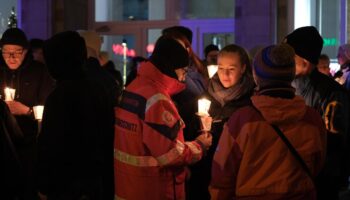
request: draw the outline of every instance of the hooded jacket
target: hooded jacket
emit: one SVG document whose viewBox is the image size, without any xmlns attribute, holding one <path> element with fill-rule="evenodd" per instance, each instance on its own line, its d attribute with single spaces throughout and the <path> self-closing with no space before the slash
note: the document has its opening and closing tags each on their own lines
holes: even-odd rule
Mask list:
<svg viewBox="0 0 350 200">
<path fill-rule="evenodd" d="M 242 108 L 233 114 L 225 125 L 214 158 L 212 169 L 212 179 L 210 189 L 212 199 L 218 199 L 222 200 L 229 199 L 315 199 L 315 191 L 313 182 L 306 172 L 302 168 L 284 143 L 274 130 L 270 124 L 278 126 L 294 147 L 301 156 L 310 170 L 313 176 L 317 175 L 323 164 L 325 156 L 326 136 L 326 131 L 321 118 L 318 113 L 306 105 L 301 97 L 296 96 L 292 99 L 284 99 L 262 95 L 251 98 L 254 107 L 248 106 Z"/>
<path fill-rule="evenodd" d="M 114 155 L 115 161 L 115 192 L 116 198 L 134 200 L 147 198 L 152 200 L 181 199 L 185 198 L 184 186 L 185 176 L 185 165 L 198 161 L 202 157 L 203 151 L 199 142 L 185 142 L 183 132 L 184 124 L 170 96 L 184 89 L 184 84 L 175 79 L 164 74 L 150 62 L 145 62 L 140 65 L 137 77 L 125 90 L 120 104 L 115 111 L 116 122 L 115 125 Z"/>
<path fill-rule="evenodd" d="M 110 93 L 106 93 L 104 85 L 99 81 L 90 77 L 85 70 L 86 54 L 86 48 L 83 40 L 76 32 L 68 31 L 57 34 L 45 42 L 44 55 L 51 73 L 57 81 L 57 85 L 46 101 L 44 114 L 42 124 L 42 131 L 38 138 L 38 183 L 39 191 L 50 199 L 79 199 L 110 200 L 114 198 L 113 171 L 113 156 L 114 112 Z"/>
</svg>

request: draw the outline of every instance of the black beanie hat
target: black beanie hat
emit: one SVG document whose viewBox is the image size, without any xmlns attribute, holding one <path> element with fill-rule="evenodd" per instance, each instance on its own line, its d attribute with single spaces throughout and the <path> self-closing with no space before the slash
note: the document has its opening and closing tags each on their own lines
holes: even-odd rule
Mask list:
<svg viewBox="0 0 350 200">
<path fill-rule="evenodd" d="M 29 43 L 25 34 L 21 29 L 17 28 L 12 28 L 8 29 L 4 32 L 0 41 L 0 47 L 3 47 L 3 45 L 9 44 L 22 46 L 22 47 L 27 49 L 29 47 Z"/>
<path fill-rule="evenodd" d="M 167 75 L 173 78 L 177 79 L 177 76 L 175 72 L 175 69 L 183 68 L 188 66 L 189 64 L 189 55 L 187 51 L 180 43 L 173 39 L 163 36 L 161 36 L 157 41 L 155 45 L 154 50 L 152 54 L 149 59 L 162 73 Z"/>
<path fill-rule="evenodd" d="M 212 51 L 219 51 L 219 50 L 218 46 L 213 44 L 210 44 L 206 46 L 204 50 L 205 57 L 207 57 L 208 54 Z"/>
<path fill-rule="evenodd" d="M 254 58 L 253 65 L 253 69 L 255 73 L 255 80 L 259 90 L 270 88 L 287 88 L 291 87 L 291 83 L 295 76 L 295 65 L 294 56 L 295 54 L 293 48 L 287 44 L 282 44 L 278 45 L 273 45 L 266 47 L 257 53 Z"/>
<path fill-rule="evenodd" d="M 286 36 L 286 42 L 293 47 L 296 54 L 301 57 L 316 65 L 318 64 L 318 60 L 320 56 L 322 50 L 323 44 L 323 40 L 321 36 L 316 28 L 312 26 L 305 26 L 307 27 L 302 27 L 295 30 L 293 32 Z"/>
<path fill-rule="evenodd" d="M 193 35 L 192 31 L 188 28 L 183 26 L 171 26 L 173 27 L 169 27 L 162 30 L 162 35 L 166 35 L 170 34 L 171 35 L 173 33 L 179 33 L 185 36 L 188 41 L 192 44 L 192 39 Z"/>
</svg>

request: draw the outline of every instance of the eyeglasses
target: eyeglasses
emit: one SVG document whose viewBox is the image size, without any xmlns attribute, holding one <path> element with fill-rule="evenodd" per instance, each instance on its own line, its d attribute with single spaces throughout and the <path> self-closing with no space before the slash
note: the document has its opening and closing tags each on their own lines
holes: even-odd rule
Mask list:
<svg viewBox="0 0 350 200">
<path fill-rule="evenodd" d="M 21 50 L 17 50 L 13 52 L 3 51 L 2 50 L 2 54 L 5 59 L 8 58 L 12 57 L 13 58 L 17 58 L 21 57 L 24 51 L 22 48 Z"/>
</svg>

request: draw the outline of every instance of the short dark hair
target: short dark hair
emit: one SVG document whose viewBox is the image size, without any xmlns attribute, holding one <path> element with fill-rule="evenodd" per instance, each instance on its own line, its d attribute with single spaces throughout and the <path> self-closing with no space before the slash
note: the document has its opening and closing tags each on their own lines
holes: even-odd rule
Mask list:
<svg viewBox="0 0 350 200">
<path fill-rule="evenodd" d="M 324 60 L 328 60 L 329 62 L 330 59 L 328 55 L 326 54 L 321 54 L 319 58 L 320 59 Z"/>
<path fill-rule="evenodd" d="M 32 38 L 29 42 L 31 50 L 32 49 L 38 49 L 43 48 L 44 42 L 44 40 L 37 38 Z"/>
<path fill-rule="evenodd" d="M 204 50 L 205 58 L 206 58 L 208 54 L 212 51 L 219 51 L 219 50 L 218 46 L 213 44 L 210 44 L 206 46 Z"/>
</svg>

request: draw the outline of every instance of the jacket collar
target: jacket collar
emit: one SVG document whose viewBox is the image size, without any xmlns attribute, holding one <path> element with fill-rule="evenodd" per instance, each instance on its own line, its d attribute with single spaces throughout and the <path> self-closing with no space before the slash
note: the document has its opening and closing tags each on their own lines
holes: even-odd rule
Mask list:
<svg viewBox="0 0 350 200">
<path fill-rule="evenodd" d="M 138 75 L 141 78 L 149 79 L 150 80 L 156 84 L 158 88 L 160 88 L 165 91 L 165 92 L 171 96 L 180 92 L 185 89 L 185 84 L 179 81 L 164 74 L 159 70 L 150 62 L 143 62 L 140 67 L 138 71 Z"/>
</svg>

